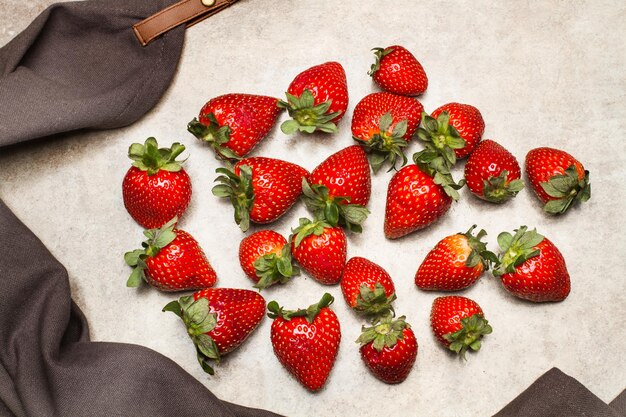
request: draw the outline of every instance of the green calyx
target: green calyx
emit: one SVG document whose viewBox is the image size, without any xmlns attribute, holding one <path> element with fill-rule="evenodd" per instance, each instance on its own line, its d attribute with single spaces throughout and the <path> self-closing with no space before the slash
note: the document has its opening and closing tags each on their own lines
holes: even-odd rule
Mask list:
<svg viewBox="0 0 626 417">
<path fill-rule="evenodd" d="M 316 184 L 310 185 L 304 177 L 302 183 L 303 199 L 308 209 L 312 211 L 316 220 L 321 220 L 333 227 L 338 225 L 344 227 L 348 230 L 358 233 L 362 232 L 362 224 L 366 219 L 370 213 L 368 209 L 361 205 L 355 204 L 349 204 L 350 197 L 330 196 L 328 188 L 321 184 Z"/>
<path fill-rule="evenodd" d="M 209 120 L 209 124 L 205 125 L 201 123 L 195 118 L 190 122 L 188 123 L 187 130 L 199 139 L 208 143 L 214 148 L 217 156 L 226 159 L 241 159 L 240 156 L 235 153 L 229 148 L 224 146 L 230 139 L 231 129 L 228 125 L 220 126 L 214 114 L 212 112 L 206 116 Z"/>
<path fill-rule="evenodd" d="M 289 310 L 285 310 L 275 301 L 271 301 L 267 306 L 269 311 L 268 315 L 272 320 L 280 317 L 288 321 L 295 317 L 305 317 L 308 322 L 312 323 L 323 308 L 329 307 L 334 302 L 334 297 L 326 292 L 318 303 L 310 305 L 307 309 Z"/>
<path fill-rule="evenodd" d="M 161 311 L 165 312 L 169 311 L 177 315 L 184 323 L 188 334 L 196 348 L 198 362 L 206 373 L 213 375 L 215 369 L 209 364 L 213 361 L 220 363 L 220 354 L 219 349 L 212 337 L 207 334 L 217 326 L 217 319 L 216 314 L 210 312 L 209 301 L 207 298 L 200 298 L 196 300 L 191 296 L 184 296 L 177 301 L 173 301 L 167 304 Z"/>
<path fill-rule="evenodd" d="M 380 68 L 380 63 L 383 57 L 393 52 L 393 50 L 389 48 L 381 48 L 377 47 L 372 49 L 376 58 L 376 59 L 375 63 L 371 65 L 370 70 L 369 72 L 368 70 L 368 75 L 373 76 Z"/>
<path fill-rule="evenodd" d="M 310 90 L 305 89 L 299 97 L 286 93 L 287 101 L 280 100 L 276 105 L 287 110 L 292 119 L 281 123 L 281 129 L 283 133 L 290 135 L 298 131 L 306 133 L 312 133 L 318 130 L 327 133 L 337 133 L 337 126 L 331 121 L 341 114 L 341 112 L 336 112 L 328 113 L 333 100 L 331 100 L 315 105 L 314 100 L 314 96 Z"/>
<path fill-rule="evenodd" d="M 472 232 L 478 226 L 474 225 L 466 232 L 460 234 L 466 237 L 471 250 L 470 254 L 467 259 L 465 265 L 470 268 L 473 268 L 479 264 L 482 264 L 485 270 L 488 270 L 492 264 L 496 264 L 499 262 L 497 256 L 492 252 L 487 249 L 485 242 L 480 241 L 488 233 L 482 228 L 475 237 Z"/>
<path fill-rule="evenodd" d="M 294 247 L 298 247 L 303 239 L 311 235 L 319 236 L 323 234 L 325 228 L 329 228 L 334 227 L 323 220 L 312 221 L 306 218 L 300 218 L 298 227 L 292 230 L 292 234 L 289 240 L 291 241 L 295 235 Z"/>
<path fill-rule="evenodd" d="M 392 317 L 395 315 L 392 304 L 397 298 L 395 293 L 393 293 L 389 296 L 386 295 L 385 289 L 381 283 L 377 282 L 373 290 L 364 284 L 361 285 L 359 293 L 356 300 L 356 305 L 354 308 L 357 312 L 366 316 L 374 323 L 387 316 Z"/>
<path fill-rule="evenodd" d="M 407 140 L 403 138 L 406 133 L 408 124 L 408 120 L 404 119 L 394 125 L 392 130 L 391 126 L 393 119 L 391 112 L 387 112 L 380 118 L 379 125 L 379 133 L 374 134 L 367 142 L 363 142 L 360 138 L 353 138 L 363 145 L 368 153 L 373 172 L 377 173 L 384 164 L 388 162 L 390 166 L 388 172 L 395 169 L 398 159 L 402 159 L 402 167 L 406 164 L 407 158 L 403 151 L 408 145 Z"/>
<path fill-rule="evenodd" d="M 460 180 L 457 184 L 452 176 L 450 171 L 450 167 L 445 161 L 443 157 L 438 152 L 427 147 L 427 149 L 414 154 L 413 159 L 416 165 L 424 172 L 433 177 L 433 181 L 437 184 L 441 186 L 446 194 L 456 201 L 460 198 L 460 194 L 458 192 L 466 183 L 465 179 Z"/>
<path fill-rule="evenodd" d="M 491 177 L 487 180 L 483 181 L 483 195 L 486 200 L 495 203 L 502 203 L 517 195 L 524 187 L 524 182 L 520 179 L 516 179 L 509 182 L 508 179 L 508 170 L 503 170 L 497 177 Z"/>
<path fill-rule="evenodd" d="M 417 132 L 418 138 L 424 142 L 427 150 L 436 153 L 443 159 L 443 163 L 449 168 L 455 165 L 456 161 L 455 149 L 462 149 L 466 144 L 464 140 L 454 126 L 450 125 L 449 120 L 449 113 L 444 111 L 435 119 L 422 111 L 421 126 Z"/>
<path fill-rule="evenodd" d="M 260 290 L 268 287 L 276 283 L 284 284 L 290 280 L 290 278 L 300 273 L 300 269 L 292 264 L 292 258 L 289 244 L 285 244 L 279 254 L 273 253 L 262 256 L 256 259 L 254 263 L 254 267 L 259 280 L 254 286 Z"/>
<path fill-rule="evenodd" d="M 544 237 L 537 232 L 535 228 L 529 232 L 527 226 L 522 226 L 515 230 L 515 235 L 505 232 L 501 233 L 497 239 L 502 252 L 497 265 L 493 270 L 494 276 L 500 276 L 506 273 L 515 273 L 515 267 L 527 260 L 540 254 L 540 250 L 534 248 L 543 241 Z"/>
<path fill-rule="evenodd" d="M 589 180 L 589 171 L 585 170 L 585 175 L 580 181 L 578 178 L 578 172 L 574 164 L 567 168 L 563 174 L 553 176 L 546 182 L 541 183 L 541 186 L 548 195 L 557 199 L 546 202 L 544 209 L 545 211 L 552 214 L 561 214 L 566 212 L 575 201 L 585 202 L 591 198 L 591 188 Z"/>
<path fill-rule="evenodd" d="M 216 169 L 216 173 L 221 174 L 214 181 L 220 183 L 212 188 L 212 193 L 216 196 L 222 198 L 229 198 L 234 208 L 234 217 L 235 221 L 245 233 L 250 227 L 250 212 L 252 208 L 254 200 L 254 191 L 252 185 L 252 168 L 246 164 L 239 167 L 240 174 L 236 175 L 233 170 L 226 168 L 220 168 Z"/>
<path fill-rule="evenodd" d="M 406 316 L 402 316 L 394 320 L 391 316 L 387 316 L 379 321 L 379 322 L 370 327 L 363 326 L 361 334 L 356 341 L 356 343 L 360 343 L 362 346 L 371 343 L 373 348 L 380 352 L 386 347 L 389 348 L 393 347 L 399 340 L 403 339 L 404 335 L 403 330 L 411 327 L 405 320 Z"/>
<path fill-rule="evenodd" d="M 469 348 L 474 351 L 479 351 L 481 344 L 481 340 L 483 336 L 492 333 L 492 327 L 488 324 L 488 320 L 479 314 L 475 314 L 470 317 L 461 318 L 461 329 L 453 333 L 448 333 L 442 337 L 449 342 L 450 342 L 449 349 L 461 355 L 462 359 L 466 359 L 465 354 Z"/>
<path fill-rule="evenodd" d="M 144 234 L 147 240 L 142 243 L 142 249 L 138 249 L 125 253 L 124 258 L 126 264 L 134 268 L 127 281 L 127 287 L 139 287 L 143 282 L 147 280 L 145 273 L 147 266 L 145 262 L 147 258 L 156 256 L 160 250 L 167 246 L 177 237 L 174 228 L 179 218 L 175 217 L 158 229 L 153 229 L 145 230 Z"/>
<path fill-rule="evenodd" d="M 176 158 L 185 150 L 185 146 L 177 142 L 172 144 L 171 148 L 158 148 L 157 140 L 152 136 L 146 140 L 144 144 L 134 143 L 129 147 L 128 156 L 133 161 L 132 165 L 143 171 L 146 171 L 149 176 L 154 175 L 160 170 L 171 172 L 177 172 L 181 170 L 183 161 L 176 161 Z"/>
</svg>

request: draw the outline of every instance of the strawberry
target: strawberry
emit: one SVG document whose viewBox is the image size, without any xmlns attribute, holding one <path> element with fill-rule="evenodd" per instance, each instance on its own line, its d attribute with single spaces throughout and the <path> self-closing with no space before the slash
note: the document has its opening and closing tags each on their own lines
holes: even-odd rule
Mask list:
<svg viewBox="0 0 626 417">
<path fill-rule="evenodd" d="M 390 239 L 395 239 L 424 228 L 438 220 L 450 207 L 453 199 L 458 199 L 457 189 L 463 185 L 455 184 L 445 167 L 438 167 L 447 174 L 435 173 L 433 177 L 428 171 L 435 172 L 425 164 L 420 167 L 411 164 L 404 167 L 393 176 L 388 186 L 384 226 L 385 236 Z"/>
<path fill-rule="evenodd" d="M 528 231 L 526 225 L 515 230 L 515 236 L 505 231 L 498 236 L 498 243 L 502 252 L 499 266 L 494 269 L 494 275 L 499 277 L 507 291 L 520 298 L 535 302 L 562 301 L 567 297 L 570 291 L 570 279 L 563 256 L 554 244 L 535 230 Z"/>
<path fill-rule="evenodd" d="M 363 326 L 361 335 L 356 342 L 361 344 L 360 352 L 362 359 L 366 365 L 378 379 L 389 384 L 396 384 L 405 380 L 413 367 L 417 356 L 418 346 L 414 333 L 403 316 L 395 320 L 388 316 L 378 323 L 371 327 Z"/>
<path fill-rule="evenodd" d="M 340 227 L 333 227 L 327 223 L 320 220 L 313 222 L 305 218 L 300 218 L 298 227 L 293 230 L 291 238 L 291 249 L 293 256 L 302 267 L 318 281 L 327 285 L 337 284 L 341 279 L 347 256 L 347 242 L 345 234 Z"/>
<path fill-rule="evenodd" d="M 188 334 L 196 347 L 197 358 L 204 371 L 213 376 L 214 371 L 211 365 L 211 361 L 219 362 L 222 356 L 232 351 L 243 343 L 248 336 L 254 331 L 263 318 L 265 310 L 265 301 L 261 295 L 254 291 L 243 289 L 221 288 L 199 290 L 191 296 L 185 296 L 176 301 L 169 302 L 163 309 L 179 316 L 185 324 Z"/>
<path fill-rule="evenodd" d="M 346 75 L 342 65 L 336 62 L 329 62 L 309 68 L 297 75 L 290 85 L 286 93 L 287 101 L 280 101 L 279 106 L 288 110 L 289 114 L 293 119 L 285 122 L 281 125 L 281 130 L 286 134 L 292 134 L 297 131 L 312 133 L 317 130 L 328 133 L 333 133 L 337 131 L 336 123 L 345 115 L 348 104 L 348 95 Z"/>
<path fill-rule="evenodd" d="M 370 317 L 374 321 L 381 317 L 393 314 L 393 308 L 391 304 L 396 298 L 395 288 L 392 280 L 388 273 L 380 266 L 362 257 L 354 257 L 349 260 L 345 266 L 341 280 L 341 287 L 344 298 L 349 306 L 358 312 Z"/>
<path fill-rule="evenodd" d="M 188 233 L 179 229 L 174 229 L 178 218 L 174 218 L 159 229 L 153 229 L 144 231 L 147 240 L 142 243 L 142 248 L 124 254 L 125 263 L 134 268 L 127 282 L 127 287 L 139 287 L 143 280 L 161 291 L 175 291 L 192 290 L 210 287 L 216 284 L 216 274 L 196 240 Z"/>
<path fill-rule="evenodd" d="M 235 210 L 234 216 L 242 231 L 248 230 L 250 221 L 261 224 L 273 222 L 285 213 L 295 202 L 302 192 L 301 185 L 303 180 L 307 178 L 310 173 L 298 165 L 281 160 L 263 157 L 253 157 L 239 161 L 232 170 L 225 168 L 219 168 L 215 171 L 220 174 L 215 180 L 222 183 L 213 187 L 212 191 L 215 196 L 230 199 Z"/>
<path fill-rule="evenodd" d="M 418 127 L 423 109 L 422 103 L 415 99 L 383 92 L 366 95 L 355 107 L 352 120 L 352 132 L 354 139 L 363 144 L 370 154 L 370 161 L 375 174 L 387 160 L 391 165 L 390 170 L 394 169 L 398 158 L 402 159 L 402 165 L 406 164 L 407 159 L 403 151 Z"/>
<path fill-rule="evenodd" d="M 132 166 L 125 175 L 122 186 L 124 204 L 131 217 L 143 227 L 148 229 L 161 227 L 175 216 L 182 216 L 189 204 L 192 192 L 191 180 L 176 158 L 186 149 L 184 145 L 177 143 L 172 144 L 171 148 L 159 148 L 155 138 L 151 137 L 145 141 L 144 145 L 137 143 L 131 145 L 128 152 L 129 158 L 133 160 Z"/>
<path fill-rule="evenodd" d="M 254 233 L 241 241 L 239 252 L 239 257 L 242 268 L 248 277 L 256 283 L 255 287 L 261 289 L 268 287 L 278 282 L 285 283 L 293 276 L 299 274 L 299 268 L 292 266 L 291 249 L 285 238 L 281 235 L 271 230 L 263 230 Z"/>
<path fill-rule="evenodd" d="M 468 298 L 460 296 L 446 296 L 436 298 L 433 302 L 430 318 L 431 327 L 436 337 L 441 344 L 465 358 L 465 354 L 468 349 L 476 351 L 480 350 L 482 336 L 492 333 L 492 328 L 488 323 L 480 306 L 474 301 Z"/>
<path fill-rule="evenodd" d="M 428 79 L 422 66 L 417 60 L 412 53 L 402 46 L 395 45 L 384 48 L 376 48 L 372 49 L 376 57 L 376 61 L 372 66 L 368 73 L 381 88 L 386 91 L 397 94 L 411 96 L 422 94 L 428 88 Z"/>
<path fill-rule="evenodd" d="M 278 99 L 272 97 L 246 94 L 226 94 L 209 100 L 200 111 L 199 120 L 195 118 L 188 124 L 188 131 L 198 138 L 209 143 L 219 157 L 229 159 L 239 159 L 249 153 L 268 133 L 274 125 L 282 109 L 278 105 Z"/>
<path fill-rule="evenodd" d="M 339 225 L 344 226 L 349 230 L 357 232 L 363 231 L 361 225 L 370 213 L 365 207 L 369 201 L 371 193 L 371 177 L 367 157 L 362 148 L 357 145 L 353 145 L 343 149 L 330 156 L 322 162 L 312 171 L 308 182 L 303 181 L 302 186 L 305 204 L 315 215 L 317 219 L 323 219 L 333 226 Z"/>
<path fill-rule="evenodd" d="M 531 185 L 536 194 L 544 204 L 544 210 L 549 213 L 556 214 L 561 214 L 567 211 L 571 205 L 577 201 L 585 202 L 591 198 L 591 189 L 589 181 L 589 173 L 578 160 L 566 152 L 556 149 L 544 147 L 530 150 L 526 157 L 525 170 Z"/>
<path fill-rule="evenodd" d="M 443 161 L 448 168 L 452 167 L 458 159 L 468 156 L 478 144 L 481 139 L 485 126 L 481 113 L 478 109 L 470 105 L 455 103 L 449 103 L 438 108 L 429 116 L 423 112 L 421 121 L 422 127 L 418 129 L 418 137 L 425 142 L 426 149 L 419 153 L 419 159 L 425 162 L 437 156 L 442 157 Z"/>
<path fill-rule="evenodd" d="M 421 290 L 452 291 L 464 289 L 474 284 L 482 274 L 484 270 L 489 268 L 490 262 L 497 262 L 497 256 L 486 249 L 486 244 L 480 240 L 487 234 L 483 229 L 475 237 L 472 233 L 477 225 L 473 225 L 466 233 L 459 233 L 443 238 L 426 256 L 415 276 L 415 283 Z"/>
<path fill-rule="evenodd" d="M 306 388 L 311 391 L 318 391 L 324 386 L 336 359 L 341 338 L 340 324 L 336 315 L 329 307 L 335 299 L 327 292 L 318 303 L 310 306 L 305 310 L 301 309 L 293 311 L 285 310 L 275 301 L 270 302 L 267 307 L 270 312 L 268 316 L 274 320 L 271 327 L 271 342 L 275 354 L 283 366 Z"/>
<path fill-rule="evenodd" d="M 519 165 L 515 157 L 507 150 L 502 146 L 494 141 L 488 139 L 480 142 L 469 158 L 465 166 L 465 177 L 468 187 L 473 194 L 484 200 L 496 203 L 502 203 L 515 196 L 524 186 L 524 182 L 520 180 L 521 174 Z"/>
</svg>

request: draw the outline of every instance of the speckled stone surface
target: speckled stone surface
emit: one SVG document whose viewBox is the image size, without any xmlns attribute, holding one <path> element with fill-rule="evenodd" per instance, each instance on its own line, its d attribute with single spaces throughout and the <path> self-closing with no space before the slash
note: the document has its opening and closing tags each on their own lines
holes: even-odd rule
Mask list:
<svg viewBox="0 0 626 417">
<path fill-rule="evenodd" d="M 92 339 L 142 344 L 171 357 L 221 398 L 246 405 L 265 408 L 291 416 L 349 416 L 406 415 L 471 416 L 494 414 L 553 365 L 579 380 L 604 401 L 609 401 L 625 387 L 626 362 L 623 356 L 623 340 L 626 326 L 624 224 L 626 132 L 626 46 L 626 6 L 618 1 L 481 2 L 333 1 L 245 0 L 189 30 L 178 73 L 161 103 L 138 123 L 120 130 L 76 133 L 0 151 L 0 196 L 68 268 L 74 298 L 90 320 Z M 141 242 L 141 230 L 126 213 L 121 200 L 121 181 L 129 165 L 126 147 L 153 134 L 163 143 L 182 141 L 188 148 L 187 169 L 193 181 L 194 196 L 181 225 L 200 241 L 219 276 L 219 286 L 252 287 L 238 265 L 237 248 L 243 235 L 232 220 L 232 209 L 209 193 L 218 163 L 208 149 L 186 132 L 186 124 L 210 97 L 233 91 L 281 96 L 291 80 L 302 69 L 329 60 L 339 60 L 347 70 L 350 95 L 349 114 L 361 97 L 377 89 L 366 74 L 373 57 L 369 48 L 399 43 L 416 53 L 431 81 L 422 101 L 428 112 L 450 100 L 477 105 L 486 120 L 485 138 L 497 139 L 522 161 L 529 148 L 546 145 L 562 148 L 580 159 L 591 172 L 593 198 L 559 219 L 545 215 L 528 189 L 503 207 L 480 202 L 466 190 L 444 219 L 428 229 L 392 243 L 383 237 L 383 219 L 388 172 L 374 177 L 370 217 L 361 236 L 349 236 L 349 256 L 364 256 L 384 266 L 395 280 L 398 292 L 396 312 L 407 315 L 420 344 L 417 365 L 404 384 L 388 387 L 371 376 L 361 362 L 355 342 L 362 322 L 346 308 L 339 287 L 323 287 L 305 274 L 287 285 L 262 292 L 268 301 L 274 299 L 290 307 L 305 306 L 319 299 L 324 290 L 334 294 L 343 334 L 339 355 L 325 390 L 310 395 L 278 364 L 269 343 L 270 319 L 266 319 L 245 344 L 225 359 L 214 377 L 205 376 L 196 362 L 193 348 L 177 318 L 161 312 L 161 307 L 175 297 L 149 289 L 127 289 L 124 284 L 129 271 L 121 256 Z M 479 302 L 494 328 L 479 353 L 462 362 L 437 345 L 428 325 L 429 308 L 436 294 L 417 291 L 412 276 L 428 250 L 445 235 L 465 230 L 474 223 L 487 229 L 492 250 L 498 233 L 524 224 L 536 227 L 561 249 L 572 278 L 572 293 L 563 303 L 537 305 L 513 299 L 489 273 L 463 294 Z M 330 153 L 352 144 L 348 115 L 335 136 L 287 137 L 275 128 L 253 154 L 284 158 L 312 169 Z M 0 0 L 0 44 L 6 43 L 29 23 L 50 1 Z M 300 204 L 271 228 L 286 234 L 307 211 Z"/>
</svg>

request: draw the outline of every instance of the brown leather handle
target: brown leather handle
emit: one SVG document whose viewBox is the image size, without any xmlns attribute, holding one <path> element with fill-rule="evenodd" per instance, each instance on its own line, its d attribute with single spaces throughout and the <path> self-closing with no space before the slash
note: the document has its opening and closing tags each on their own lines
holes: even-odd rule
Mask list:
<svg viewBox="0 0 626 417">
<path fill-rule="evenodd" d="M 187 28 L 209 17 L 234 3 L 239 0 L 182 0 L 133 25 L 133 29 L 142 46 L 145 46 L 157 37 L 166 32 L 182 24 L 187 24 Z"/>
</svg>

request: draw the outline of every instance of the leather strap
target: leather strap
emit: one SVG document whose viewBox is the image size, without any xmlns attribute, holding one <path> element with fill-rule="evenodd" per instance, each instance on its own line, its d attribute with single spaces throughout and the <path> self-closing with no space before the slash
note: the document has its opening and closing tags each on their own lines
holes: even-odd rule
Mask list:
<svg viewBox="0 0 626 417">
<path fill-rule="evenodd" d="M 182 24 L 186 24 L 189 27 L 203 20 L 224 9 L 239 0 L 182 0 L 133 25 L 133 29 L 142 46 L 145 46 L 157 37 L 166 32 Z"/>
</svg>

